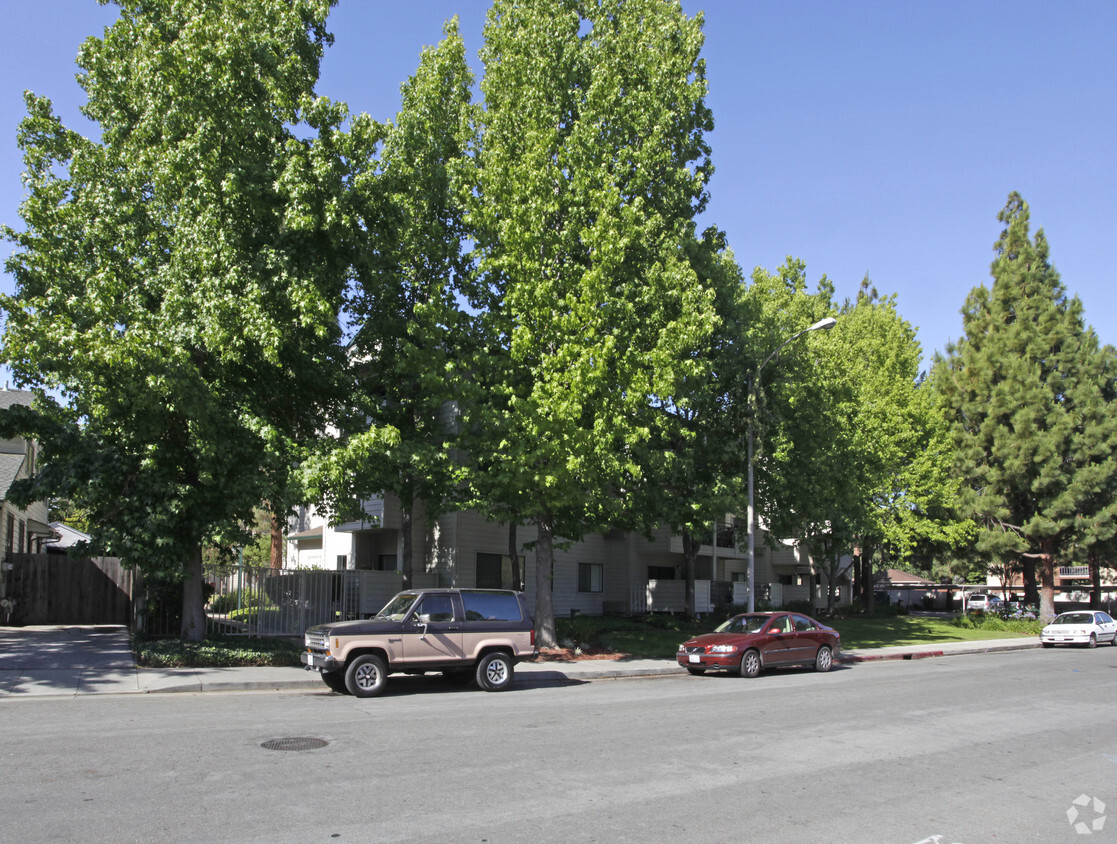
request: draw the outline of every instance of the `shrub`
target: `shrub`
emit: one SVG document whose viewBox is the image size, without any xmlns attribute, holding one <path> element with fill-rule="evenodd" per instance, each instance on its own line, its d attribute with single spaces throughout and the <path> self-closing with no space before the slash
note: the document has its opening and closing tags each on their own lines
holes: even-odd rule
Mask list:
<svg viewBox="0 0 1117 844">
<path fill-rule="evenodd" d="M 300 666 L 299 657 L 303 649 L 301 643 L 286 639 L 236 637 L 211 634 L 202 643 L 184 642 L 178 639 L 164 639 L 146 640 L 138 637 L 134 643 L 137 664 L 146 667 L 220 667 L 243 666 Z"/>
<path fill-rule="evenodd" d="M 212 613 L 219 614 L 225 614 L 237 611 L 238 602 L 236 590 L 216 596 L 209 602 L 209 608 Z M 266 593 L 251 589 L 246 589 L 241 592 L 240 605 L 242 609 L 247 608 L 254 608 L 261 605 L 265 607 L 275 606 Z"/>
</svg>

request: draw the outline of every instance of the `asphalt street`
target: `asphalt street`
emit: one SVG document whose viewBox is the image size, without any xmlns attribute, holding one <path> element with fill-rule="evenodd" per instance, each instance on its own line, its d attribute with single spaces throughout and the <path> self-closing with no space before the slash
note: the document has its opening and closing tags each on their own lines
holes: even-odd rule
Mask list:
<svg viewBox="0 0 1117 844">
<path fill-rule="evenodd" d="M 828 674 L 784 669 L 757 678 L 668 676 L 546 685 L 524 684 L 500 694 L 455 689 L 436 677 L 396 677 L 383 697 L 365 700 L 313 690 L 159 695 L 81 695 L 26 698 L 0 703 L 1 839 L 26 842 L 113 841 L 642 842 L 657 841 L 874 842 L 943 844 L 985 842 L 1117 841 L 1117 822 L 1105 823 L 1117 809 L 1116 648 L 1024 650 L 952 658 L 884 661 L 838 667 Z M 315 739 L 316 749 L 272 750 L 265 745 L 276 739 Z"/>
</svg>

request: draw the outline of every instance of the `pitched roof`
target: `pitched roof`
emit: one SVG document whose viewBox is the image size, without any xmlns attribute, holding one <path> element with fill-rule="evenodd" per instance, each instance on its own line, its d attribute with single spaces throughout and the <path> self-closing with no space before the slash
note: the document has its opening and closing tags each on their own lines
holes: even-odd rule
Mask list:
<svg viewBox="0 0 1117 844">
<path fill-rule="evenodd" d="M 31 406 L 35 395 L 31 391 L 6 389 L 6 387 L 0 390 L 0 409 L 6 409 L 16 405 Z"/>
<path fill-rule="evenodd" d="M 926 579 L 918 575 L 894 569 L 888 569 L 884 574 L 878 575 L 875 582 L 879 585 L 921 585 L 923 584 L 932 585 L 932 581 Z"/>
<path fill-rule="evenodd" d="M 0 453 L 0 501 L 6 500 L 8 491 L 11 485 L 18 476 L 19 472 L 25 461 L 25 455 L 21 454 L 12 454 Z"/>
</svg>

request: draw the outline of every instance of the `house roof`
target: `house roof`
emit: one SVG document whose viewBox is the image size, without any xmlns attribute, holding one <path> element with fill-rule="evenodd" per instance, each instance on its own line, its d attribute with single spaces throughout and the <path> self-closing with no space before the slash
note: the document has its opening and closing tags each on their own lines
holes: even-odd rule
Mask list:
<svg viewBox="0 0 1117 844">
<path fill-rule="evenodd" d="M 894 569 L 888 569 L 884 574 L 878 575 L 875 581 L 878 585 L 932 585 L 932 581 L 926 579 L 918 575 Z"/>
<path fill-rule="evenodd" d="M 16 479 L 25 460 L 24 454 L 14 454 L 0 453 L 0 501 L 6 500 L 9 488 Z"/>
<path fill-rule="evenodd" d="M 57 536 L 56 540 L 48 543 L 46 547 L 57 548 L 69 548 L 81 542 L 88 542 L 92 539 L 90 535 L 75 528 L 71 527 L 60 521 L 50 522 L 50 527 Z"/>
<path fill-rule="evenodd" d="M 6 409 L 16 405 L 31 406 L 35 395 L 31 391 L 6 389 L 6 387 L 0 390 L 0 409 Z"/>
<path fill-rule="evenodd" d="M 288 535 L 288 540 L 298 540 L 316 538 L 322 538 L 323 534 L 323 526 L 319 526 L 304 531 Z"/>
</svg>

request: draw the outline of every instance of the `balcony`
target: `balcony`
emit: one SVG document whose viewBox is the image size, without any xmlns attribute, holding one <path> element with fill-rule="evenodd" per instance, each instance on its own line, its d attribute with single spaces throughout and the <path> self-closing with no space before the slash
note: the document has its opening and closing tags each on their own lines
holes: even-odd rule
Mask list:
<svg viewBox="0 0 1117 844">
<path fill-rule="evenodd" d="M 1058 569 L 1058 577 L 1066 579 L 1090 579 L 1090 573 L 1089 566 L 1060 566 Z"/>
</svg>

